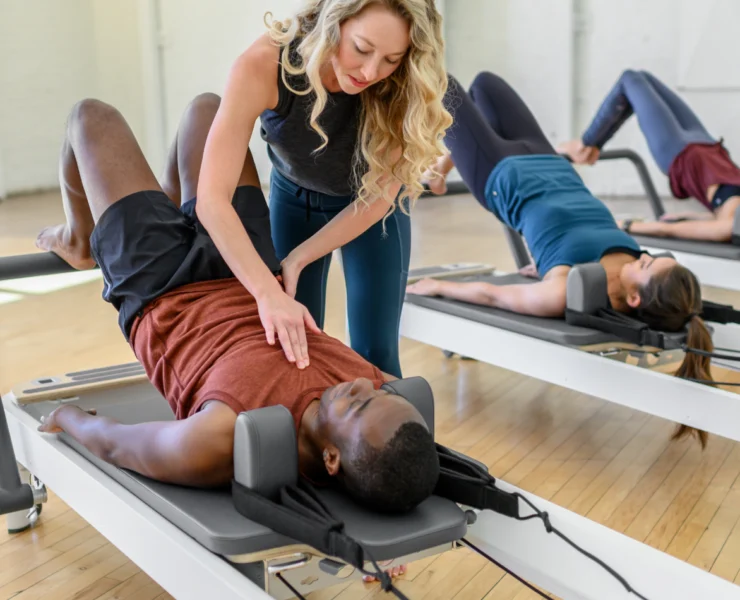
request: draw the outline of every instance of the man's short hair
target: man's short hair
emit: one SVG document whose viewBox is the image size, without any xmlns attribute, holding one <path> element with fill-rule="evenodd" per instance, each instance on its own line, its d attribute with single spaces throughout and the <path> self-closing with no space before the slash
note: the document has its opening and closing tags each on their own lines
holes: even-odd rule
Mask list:
<svg viewBox="0 0 740 600">
<path fill-rule="evenodd" d="M 363 438 L 350 452 L 349 459 L 343 467 L 343 481 L 348 493 L 361 503 L 374 510 L 386 512 L 405 512 L 412 509 L 432 494 L 439 476 L 439 460 L 432 435 L 424 426 L 416 422 L 406 422 L 400 426 L 384 448 L 375 448 Z"/>
</svg>

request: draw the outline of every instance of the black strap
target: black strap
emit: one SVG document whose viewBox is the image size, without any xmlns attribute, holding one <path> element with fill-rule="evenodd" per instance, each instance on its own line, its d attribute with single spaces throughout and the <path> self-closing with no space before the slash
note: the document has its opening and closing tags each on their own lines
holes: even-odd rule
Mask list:
<svg viewBox="0 0 740 600">
<path fill-rule="evenodd" d="M 702 311 L 700 316 L 705 320 L 722 324 L 733 323 L 740 323 L 740 311 L 736 310 L 733 306 L 721 304 L 705 300 L 702 300 Z"/>
<path fill-rule="evenodd" d="M 541 520 L 548 534 L 555 534 L 584 556 L 597 563 L 619 581 L 627 591 L 632 593 L 642 600 L 646 600 L 644 596 L 635 591 L 623 577 L 606 563 L 571 540 L 551 523 L 548 513 L 540 510 L 525 496 L 517 492 L 511 493 L 495 488 L 495 479 L 486 469 L 463 456 L 454 453 L 445 447 L 437 445 L 438 455 L 440 459 L 440 480 L 434 493 L 477 509 L 488 509 L 521 521 L 537 518 Z M 519 509 L 519 499 L 535 511 L 528 515 L 521 515 Z M 528 586 L 522 579 L 505 569 Z M 538 590 L 531 588 L 544 597 L 547 597 Z M 483 554 L 493 562 L 492 558 Z"/>
<path fill-rule="evenodd" d="M 392 578 L 386 572 L 382 571 L 373 557 L 355 540 L 345 533 L 345 523 L 335 518 L 307 481 L 299 480 L 298 486 L 286 486 L 280 490 L 280 502 L 275 502 L 232 480 L 232 497 L 235 508 L 242 515 L 279 533 L 302 542 L 329 556 L 336 557 L 358 569 L 361 573 L 377 577 L 383 590 L 392 593 L 401 600 L 408 600 L 393 584 Z M 375 572 L 367 571 L 364 567 L 365 555 L 375 568 Z"/>
<path fill-rule="evenodd" d="M 610 333 L 627 342 L 642 346 L 649 346 L 664 349 L 681 349 L 681 344 L 667 336 L 662 332 L 650 329 L 648 325 L 641 321 L 628 315 L 616 311 L 612 309 L 601 309 L 595 314 L 588 314 L 568 308 L 566 308 L 565 315 L 566 322 L 572 325 L 590 328 Z"/>
<path fill-rule="evenodd" d="M 281 492 L 281 503 L 274 502 L 233 480 L 232 485 L 232 495 L 235 507 L 240 514 L 277 532 L 305 543 L 328 555 L 337 557 L 357 568 L 362 568 L 364 561 L 363 549 L 357 542 L 344 533 L 344 523 L 333 518 L 321 503 L 309 493 L 295 487 L 284 488 Z"/>
<path fill-rule="evenodd" d="M 443 446 L 437 445 L 440 467 L 440 474 L 434 494 L 439 496 L 447 498 L 457 503 L 479 509 L 487 509 L 516 519 L 519 515 L 519 506 L 517 498 L 511 494 L 495 487 L 495 479 L 486 471 L 479 467 L 474 463 L 456 455 Z"/>
</svg>

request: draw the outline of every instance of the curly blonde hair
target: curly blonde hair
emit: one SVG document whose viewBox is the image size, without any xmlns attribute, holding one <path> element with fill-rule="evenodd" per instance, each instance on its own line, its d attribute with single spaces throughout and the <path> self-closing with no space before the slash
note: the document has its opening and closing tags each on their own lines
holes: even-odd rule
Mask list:
<svg viewBox="0 0 740 600">
<path fill-rule="evenodd" d="M 281 47 L 282 78 L 287 88 L 300 96 L 314 91 L 316 98 L 310 117 L 310 125 L 323 140 L 317 152 L 326 146 L 328 138 L 317 122 L 326 105 L 328 96 L 321 80 L 320 70 L 339 45 L 341 24 L 372 4 L 380 4 L 406 20 L 410 26 L 410 47 L 397 69 L 388 77 L 360 93 L 361 107 L 359 140 L 353 157 L 352 182 L 357 191 L 357 200 L 366 206 L 377 196 L 386 197 L 393 178 L 402 183 L 402 193 L 399 197 L 400 208 L 405 214 L 404 200 L 411 207 L 423 191 L 421 176 L 445 151 L 442 142 L 445 132 L 452 123 L 452 117 L 442 104 L 448 83 L 444 60 L 444 42 L 442 36 L 442 19 L 433 0 L 309 0 L 294 18 L 281 21 L 272 19 L 271 13 L 266 13 L 265 20 L 271 39 Z M 304 75 L 308 86 L 299 92 L 288 84 L 287 75 Z M 295 65 L 290 62 L 290 44 L 296 39 L 299 64 Z M 392 159 L 393 151 L 398 149 L 402 152 L 397 160 Z M 395 210 L 395 198 L 388 198 L 391 210 Z"/>
</svg>

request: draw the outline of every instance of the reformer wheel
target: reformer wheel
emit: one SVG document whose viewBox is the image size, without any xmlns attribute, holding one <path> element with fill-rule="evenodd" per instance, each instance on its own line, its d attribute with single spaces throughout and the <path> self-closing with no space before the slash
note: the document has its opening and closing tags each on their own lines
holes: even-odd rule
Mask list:
<svg viewBox="0 0 740 600">
<path fill-rule="evenodd" d="M 33 474 L 29 474 L 29 484 L 33 490 L 38 490 L 42 493 L 44 498 L 48 497 L 47 496 L 47 490 L 45 485 Z M 43 503 L 42 502 L 35 504 L 36 514 L 36 518 L 40 517 L 43 507 Z"/>
<path fill-rule="evenodd" d="M 14 512 L 7 515 L 7 529 L 9 534 L 17 534 L 33 527 L 38 521 L 43 509 L 43 502 L 45 502 L 47 497 L 47 490 L 45 485 L 35 476 L 29 473 L 28 478 L 28 484 L 31 488 L 35 498 L 42 498 L 41 502 L 37 502 L 32 508 Z"/>
</svg>

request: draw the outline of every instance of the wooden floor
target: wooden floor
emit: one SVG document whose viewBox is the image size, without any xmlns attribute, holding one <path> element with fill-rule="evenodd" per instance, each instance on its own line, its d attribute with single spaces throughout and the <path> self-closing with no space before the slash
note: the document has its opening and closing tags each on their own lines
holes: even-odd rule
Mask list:
<svg viewBox="0 0 740 600">
<path fill-rule="evenodd" d="M 439 350 L 402 339 L 402 361 L 405 375 L 422 375 L 430 381 L 436 395 L 438 440 L 485 462 L 493 474 L 560 505 L 726 579 L 740 583 L 740 444 L 715 437 L 703 453 L 694 441 L 668 442 L 673 423 L 477 362 L 445 359 Z M 36 529 L 10 537 L 0 521 L 0 600 L 164 599 L 170 596 L 52 493 Z M 46 293 L 22 293 L 17 301 L 0 305 L 0 389 L 3 393 L 14 383 L 40 376 L 134 360 L 118 329 L 114 309 L 101 300 L 100 280 Z M 412 267 L 455 261 L 485 261 L 504 269 L 514 268 L 499 225 L 468 196 L 422 199 L 414 212 Z M 522 600 L 537 596 L 472 553 L 463 549 L 411 565 L 398 586 L 411 598 Z M 62 220 L 58 193 L 48 193 L 0 203 L 0 255 L 31 252 L 38 228 Z M 330 276 L 327 331 L 343 339 L 344 297 L 341 274 L 335 265 Z M 346 600 L 382 596 L 375 586 L 354 582 L 312 594 L 313 600 Z M 728 293 L 708 289 L 707 297 L 740 305 L 740 298 Z M 639 202 L 612 203 L 616 210 L 640 212 Z"/>
</svg>

